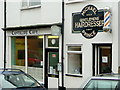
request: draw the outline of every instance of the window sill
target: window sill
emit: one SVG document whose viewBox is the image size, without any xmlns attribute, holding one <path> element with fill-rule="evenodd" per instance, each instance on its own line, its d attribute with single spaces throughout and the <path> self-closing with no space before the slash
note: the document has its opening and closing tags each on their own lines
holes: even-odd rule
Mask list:
<svg viewBox="0 0 120 90">
<path fill-rule="evenodd" d="M 67 4 L 78 3 L 84 2 L 86 0 L 67 0 L 66 3 Z"/>
<path fill-rule="evenodd" d="M 83 75 L 79 74 L 64 74 L 67 76 L 78 77 L 83 77 Z"/>
<path fill-rule="evenodd" d="M 49 77 L 59 78 L 59 75 L 57 74 L 48 74 L 48 78 Z"/>
<path fill-rule="evenodd" d="M 23 10 L 27 10 L 31 9 L 40 8 L 41 6 L 42 5 L 39 5 L 35 6 L 25 7 L 21 8 L 21 12 Z"/>
</svg>

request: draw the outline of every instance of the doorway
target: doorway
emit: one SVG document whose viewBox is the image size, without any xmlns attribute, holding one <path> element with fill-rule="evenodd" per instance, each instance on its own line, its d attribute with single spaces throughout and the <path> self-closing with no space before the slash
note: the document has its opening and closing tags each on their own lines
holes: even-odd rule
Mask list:
<svg viewBox="0 0 120 90">
<path fill-rule="evenodd" d="M 93 47 L 93 75 L 101 74 L 110 73 L 112 72 L 112 44 L 94 44 Z"/>
<path fill-rule="evenodd" d="M 58 81 L 59 83 L 58 79 L 59 81 L 59 73 L 57 67 L 58 69 L 57 65 L 58 67 L 59 59 L 59 49 L 47 48 L 45 50 L 45 87 L 48 88 L 58 88 L 58 84 L 59 86 Z"/>
</svg>

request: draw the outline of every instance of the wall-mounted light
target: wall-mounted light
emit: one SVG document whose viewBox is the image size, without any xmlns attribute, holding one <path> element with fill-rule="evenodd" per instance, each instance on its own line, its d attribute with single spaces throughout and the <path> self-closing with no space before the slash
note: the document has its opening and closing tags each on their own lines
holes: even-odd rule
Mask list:
<svg viewBox="0 0 120 90">
<path fill-rule="evenodd" d="M 38 39 L 43 39 L 45 37 L 43 36 L 38 36 Z"/>
<path fill-rule="evenodd" d="M 52 26 L 51 27 L 51 34 L 55 36 L 60 36 L 61 34 L 61 27 L 57 26 L 58 25 L 54 25 Z"/>
</svg>

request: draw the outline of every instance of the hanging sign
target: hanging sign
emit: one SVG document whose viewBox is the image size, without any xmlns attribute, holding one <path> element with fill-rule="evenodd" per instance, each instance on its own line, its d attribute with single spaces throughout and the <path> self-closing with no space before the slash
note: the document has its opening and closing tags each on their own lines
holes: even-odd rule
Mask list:
<svg viewBox="0 0 120 90">
<path fill-rule="evenodd" d="M 83 8 L 81 12 L 77 13 L 73 13 L 72 15 L 73 19 L 73 33 L 79 32 L 82 33 L 83 36 L 89 39 L 95 37 L 93 36 L 97 36 L 96 35 L 98 31 L 98 30 L 102 30 L 103 29 L 104 21 L 104 12 L 102 10 L 98 10 L 95 6 L 91 5 L 87 5 L 87 6 Z"/>
</svg>

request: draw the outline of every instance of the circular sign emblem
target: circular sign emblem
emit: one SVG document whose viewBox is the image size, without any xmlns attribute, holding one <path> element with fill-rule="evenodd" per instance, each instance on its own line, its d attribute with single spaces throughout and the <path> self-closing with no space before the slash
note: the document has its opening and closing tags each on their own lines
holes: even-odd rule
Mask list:
<svg viewBox="0 0 120 90">
<path fill-rule="evenodd" d="M 89 30 L 85 29 L 87 30 L 82 30 L 82 32 L 81 32 L 84 37 L 89 38 L 93 38 L 95 35 L 96 37 L 96 35 L 98 31 L 99 30 Z"/>
<path fill-rule="evenodd" d="M 97 15 L 98 11 L 96 7 L 92 5 L 86 5 L 88 6 L 84 7 L 81 13 L 82 17 L 80 20 L 81 24 L 83 27 L 81 32 L 83 36 L 89 39 L 89 38 L 93 38 L 95 35 L 96 37 L 96 35 L 98 31 L 99 30 L 95 27 L 100 27 L 98 26 L 102 23 L 99 21 L 99 17 Z"/>
<path fill-rule="evenodd" d="M 57 42 L 56 41 L 55 39 L 52 39 L 51 42 L 53 45 Z"/>
</svg>

